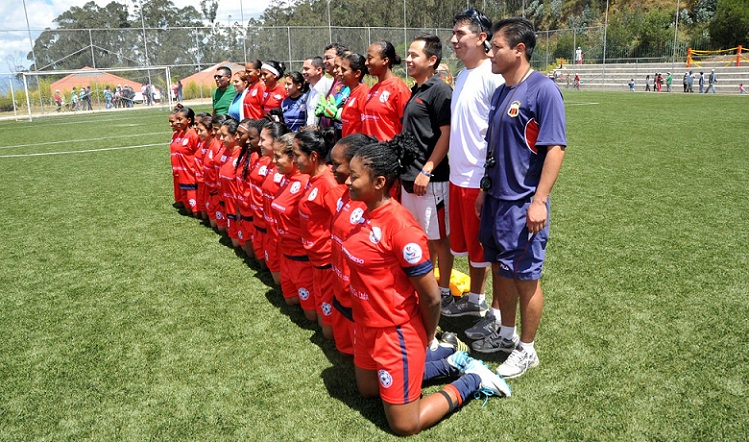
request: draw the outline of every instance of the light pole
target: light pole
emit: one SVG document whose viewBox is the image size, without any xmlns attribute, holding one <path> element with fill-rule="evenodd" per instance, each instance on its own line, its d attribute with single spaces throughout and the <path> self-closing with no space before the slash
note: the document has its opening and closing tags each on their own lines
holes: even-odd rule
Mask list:
<svg viewBox="0 0 749 442">
<path fill-rule="evenodd" d="M 146 67 L 149 67 L 149 58 L 148 51 L 146 34 L 144 17 L 143 4 L 142 0 L 140 0 L 140 11 L 142 26 L 142 30 L 144 42 L 144 51 L 145 57 Z M 151 84 L 151 75 L 150 68 L 147 72 L 148 79 L 148 83 Z"/>
<path fill-rule="evenodd" d="M 674 42 L 673 47 L 672 70 L 673 71 L 675 71 L 676 56 L 678 32 L 679 14 L 680 4 L 680 0 L 677 0 L 677 3 L 675 21 Z"/>
<path fill-rule="evenodd" d="M 607 38 L 608 17 L 609 11 L 609 0 L 607 0 L 606 7 L 604 34 L 603 54 L 602 59 L 603 64 L 602 71 L 602 84 L 605 90 L 605 66 L 606 60 Z"/>
</svg>

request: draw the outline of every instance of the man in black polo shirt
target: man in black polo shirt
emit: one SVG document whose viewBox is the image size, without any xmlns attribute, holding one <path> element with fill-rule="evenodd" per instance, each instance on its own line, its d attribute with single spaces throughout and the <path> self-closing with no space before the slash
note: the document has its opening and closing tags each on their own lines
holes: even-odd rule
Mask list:
<svg viewBox="0 0 749 442">
<path fill-rule="evenodd" d="M 403 132 L 413 135 L 420 148 L 421 154 L 409 169 L 401 175 L 402 187 L 402 203 L 414 216 L 427 234 L 428 243 L 432 260 L 436 260 L 440 275 L 439 283 L 443 296 L 449 295 L 449 283 L 453 262 L 453 256 L 450 251 L 448 214 L 449 168 L 446 156 L 448 150 L 450 126 L 451 87 L 434 74 L 440 63 L 442 54 L 442 44 L 436 35 L 421 35 L 416 37 L 409 48 L 406 60 L 408 74 L 417 82 L 412 89 L 412 95 L 405 108 L 403 120 Z"/>
</svg>

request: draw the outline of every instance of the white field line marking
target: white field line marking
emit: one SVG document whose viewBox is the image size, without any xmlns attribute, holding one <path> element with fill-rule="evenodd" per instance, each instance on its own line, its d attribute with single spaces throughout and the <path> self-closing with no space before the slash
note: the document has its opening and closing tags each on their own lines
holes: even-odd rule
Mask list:
<svg viewBox="0 0 749 442">
<path fill-rule="evenodd" d="M 566 102 L 568 103 L 564 103 L 568 106 L 581 106 L 594 105 L 598 105 L 601 103 L 595 102 Z"/>
<path fill-rule="evenodd" d="M 58 155 L 73 154 L 88 153 L 119 150 L 143 148 L 156 146 L 160 146 L 164 147 L 166 143 L 156 143 L 154 144 L 148 144 L 132 146 L 127 146 L 107 148 L 76 151 L 57 152 L 41 153 L 22 154 L 0 155 L 0 158 L 11 158 L 28 157 L 45 156 Z"/>
<path fill-rule="evenodd" d="M 95 138 L 72 140 L 53 141 L 29 144 L 23 144 L 7 146 L 0 146 L 0 149 L 19 148 L 23 147 L 38 146 L 58 144 L 74 143 L 105 140 L 119 138 L 124 138 L 140 136 L 146 136 L 168 134 L 168 132 L 157 132 L 153 133 L 131 134 L 124 135 L 112 136 Z"/>
</svg>

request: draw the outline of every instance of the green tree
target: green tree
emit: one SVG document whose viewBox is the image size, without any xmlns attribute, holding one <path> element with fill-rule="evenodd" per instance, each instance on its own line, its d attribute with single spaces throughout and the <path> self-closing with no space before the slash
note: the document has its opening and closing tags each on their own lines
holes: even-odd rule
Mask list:
<svg viewBox="0 0 749 442">
<path fill-rule="evenodd" d="M 745 45 L 749 44 L 749 9 L 746 4 L 746 0 L 720 0 L 717 5 L 715 16 L 709 27 L 712 43 L 715 48 L 730 48 L 739 45 Z"/>
</svg>

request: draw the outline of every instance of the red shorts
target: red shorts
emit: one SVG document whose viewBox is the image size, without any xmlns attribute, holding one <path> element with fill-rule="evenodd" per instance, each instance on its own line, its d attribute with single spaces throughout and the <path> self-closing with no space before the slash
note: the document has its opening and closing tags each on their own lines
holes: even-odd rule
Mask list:
<svg viewBox="0 0 749 442">
<path fill-rule="evenodd" d="M 239 223 L 239 231 L 238 235 L 239 241 L 241 246 L 244 246 L 246 242 L 252 243 L 252 236 L 255 230 L 254 225 L 252 221 L 252 217 L 241 216 Z"/>
<path fill-rule="evenodd" d="M 177 202 L 181 202 L 182 200 L 181 195 L 181 191 L 179 187 L 179 176 L 177 175 L 173 175 L 174 196 L 174 201 Z"/>
<path fill-rule="evenodd" d="M 332 322 L 333 334 L 336 346 L 339 352 L 350 355 L 354 355 L 353 341 L 354 343 L 354 330 L 355 324 L 352 319 L 349 318 L 351 315 L 350 307 L 345 307 L 334 301 L 334 304 L 338 304 L 338 307 L 334 306 L 331 316 Z M 341 312 L 338 308 L 343 308 L 348 310 L 348 317 Z"/>
<path fill-rule="evenodd" d="M 313 267 L 313 292 L 315 295 L 316 312 L 322 316 L 323 324 L 332 325 L 332 317 L 333 283 L 335 276 L 331 268 L 321 269 Z"/>
<path fill-rule="evenodd" d="M 228 234 L 229 238 L 234 239 L 239 239 L 239 222 L 236 215 L 227 215 L 227 226 Z"/>
<path fill-rule="evenodd" d="M 185 207 L 189 207 L 192 212 L 195 213 L 199 212 L 199 207 L 197 204 L 197 190 L 183 190 L 184 198 L 183 203 Z"/>
<path fill-rule="evenodd" d="M 285 255 L 281 254 L 279 258 L 280 263 L 281 283 L 281 289 L 284 298 L 289 298 L 298 297 L 303 310 L 310 311 L 315 311 L 315 298 L 313 284 L 313 268 L 308 260 L 304 261 L 292 259 Z"/>
<path fill-rule="evenodd" d="M 215 208 L 215 218 L 218 226 L 222 227 L 226 227 L 228 226 L 227 222 L 227 218 L 225 208 L 225 206 L 221 204 L 222 200 L 218 199 Z"/>
<path fill-rule="evenodd" d="M 279 247 L 277 238 L 269 232 L 263 236 L 263 248 L 265 259 L 266 265 L 271 272 L 275 273 L 280 271 L 279 258 Z"/>
<path fill-rule="evenodd" d="M 491 264 L 485 261 L 482 244 L 478 241 L 480 220 L 476 215 L 474 205 L 480 190 L 472 188 L 463 188 L 450 183 L 449 190 L 450 209 L 449 213 L 450 231 L 450 246 L 452 254 L 456 256 L 468 256 L 470 265 L 474 267 L 487 267 Z"/>
<path fill-rule="evenodd" d="M 354 362 L 357 367 L 367 370 L 376 370 L 378 374 L 380 396 L 383 401 L 390 404 L 399 405 L 413 402 L 421 397 L 421 386 L 425 367 L 427 339 L 424 326 L 420 316 L 415 316 L 409 322 L 399 326 L 383 328 L 371 328 L 355 323 Z"/>
<path fill-rule="evenodd" d="M 266 235 L 265 229 L 261 230 L 255 227 L 254 232 L 252 236 L 252 240 L 255 257 L 259 260 L 262 259 L 264 260 L 265 255 L 264 248 L 264 239 Z"/>
<path fill-rule="evenodd" d="M 210 197 L 208 191 L 208 187 L 202 182 L 198 184 L 197 199 L 198 207 L 198 211 L 204 212 L 207 211 L 207 203 Z"/>
</svg>

